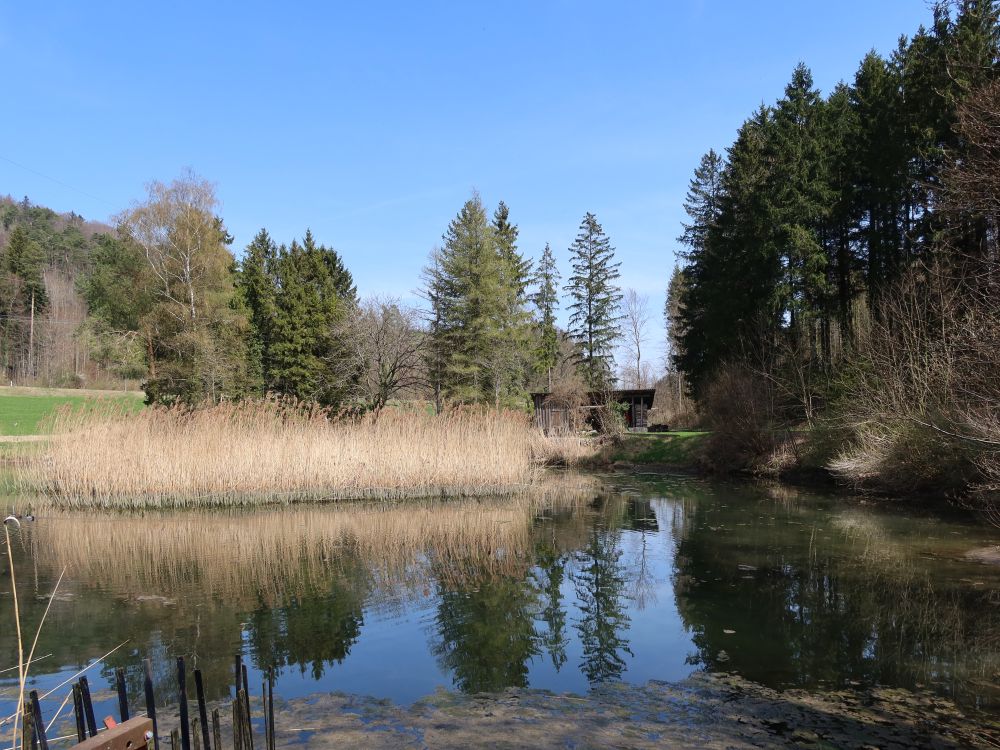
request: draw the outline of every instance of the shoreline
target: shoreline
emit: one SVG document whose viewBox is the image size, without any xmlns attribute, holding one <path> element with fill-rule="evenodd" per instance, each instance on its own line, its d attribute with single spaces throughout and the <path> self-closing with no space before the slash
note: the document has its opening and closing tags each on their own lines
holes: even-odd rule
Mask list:
<svg viewBox="0 0 1000 750">
<path fill-rule="evenodd" d="M 908 747 L 949 748 L 991 748 L 1000 736 L 1000 721 L 981 715 L 971 716 L 946 699 L 933 694 L 877 687 L 865 689 L 812 692 L 796 689 L 779 692 L 731 674 L 699 673 L 675 683 L 652 681 L 644 685 L 612 683 L 596 687 L 585 695 L 561 694 L 526 688 L 513 688 L 497 693 L 466 695 L 441 689 L 409 706 L 382 699 L 343 693 L 316 694 L 286 701 L 275 700 L 278 746 L 457 749 L 467 747 L 524 748 L 699 748 L 713 750 L 770 747 L 835 748 Z"/>
</svg>

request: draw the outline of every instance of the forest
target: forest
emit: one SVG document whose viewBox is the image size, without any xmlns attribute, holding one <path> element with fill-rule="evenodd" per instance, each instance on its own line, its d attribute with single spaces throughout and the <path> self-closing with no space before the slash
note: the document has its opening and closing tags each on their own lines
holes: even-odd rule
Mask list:
<svg viewBox="0 0 1000 750">
<path fill-rule="evenodd" d="M 433 399 L 439 412 L 448 404 L 488 404 L 496 408 L 528 409 L 528 391 L 568 380 L 573 388 L 599 387 L 631 373 L 614 369 L 624 318 L 613 246 L 594 215 L 585 214 L 570 252 L 572 271 L 564 287 L 551 247 L 545 247 L 536 265 L 517 248 L 518 229 L 502 201 L 490 215 L 476 193 L 464 204 L 429 257 L 418 290 L 426 305 L 418 309 L 395 299 L 374 296 L 362 299 L 340 253 L 306 233 L 280 245 L 262 228 L 237 261 L 211 183 L 189 172 L 169 183 L 151 182 L 146 199 L 116 217 L 114 228 L 8 198 L 2 202 L 1 282 L 0 357 L 9 383 L 63 386 L 115 386 L 139 380 L 149 403 L 194 405 L 274 395 L 334 409 L 378 411 L 393 399 Z M 569 300 L 570 326 L 564 330 L 556 322 L 561 298 Z M 641 326 L 649 322 L 648 304 L 643 300 Z M 648 366 L 636 371 L 648 381 L 651 371 Z"/>
<path fill-rule="evenodd" d="M 825 94 L 816 88 L 806 63 L 796 66 L 782 98 L 751 113 L 726 150 L 708 149 L 691 179 L 677 265 L 663 251 L 668 360 L 652 362 L 648 350 L 649 300 L 621 286 L 614 246 L 593 212 L 584 214 L 576 239 L 566 251 L 545 246 L 534 258 L 518 244 L 518 225 L 505 202 L 489 208 L 475 193 L 461 206 L 413 284 L 422 304 L 360 294 L 341 254 L 307 229 L 301 238 L 274 238 L 263 228 L 247 247 L 235 252 L 211 183 L 189 171 L 171 182 L 152 182 L 145 197 L 104 225 L 10 198 L 0 199 L 0 365 L 9 383 L 144 389 L 148 403 L 193 405 L 279 396 L 337 411 L 377 413 L 396 400 L 431 402 L 439 413 L 457 404 L 530 411 L 530 391 L 547 391 L 570 406 L 609 386 L 658 387 L 657 419 L 676 428 L 701 427 L 712 433 L 698 461 L 703 469 L 778 475 L 808 471 L 891 492 L 991 493 L 1000 487 L 1000 385 L 994 374 L 1000 331 L 998 219 L 1000 138 L 999 25 L 995 3 L 964 0 L 934 6 L 930 20 L 887 56 L 869 52 L 851 79 Z"/>
<path fill-rule="evenodd" d="M 930 25 L 901 40 L 891 57 L 868 53 L 851 80 L 822 95 L 804 63 L 795 69 L 780 101 L 751 113 L 724 154 L 709 149 L 694 172 L 685 206 L 689 219 L 680 238 L 686 250 L 670 281 L 666 306 L 674 365 L 696 401 L 699 418 L 713 433 L 707 459 L 717 466 L 777 474 L 799 469 L 828 471 L 848 483 L 904 493 L 996 491 L 1000 476 L 1000 383 L 995 374 L 1000 329 L 1000 263 L 997 166 L 1000 153 L 1000 82 L 996 81 L 1000 27 L 995 3 L 967 1 L 935 5 Z"/>
</svg>

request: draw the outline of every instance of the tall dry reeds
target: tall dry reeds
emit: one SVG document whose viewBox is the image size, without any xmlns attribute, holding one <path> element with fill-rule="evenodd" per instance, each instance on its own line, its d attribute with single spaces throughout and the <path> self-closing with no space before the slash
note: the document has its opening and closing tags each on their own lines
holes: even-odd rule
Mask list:
<svg viewBox="0 0 1000 750">
<path fill-rule="evenodd" d="M 502 495 L 533 486 L 540 480 L 542 462 L 579 447 L 552 443 L 537 434 L 523 414 L 463 409 L 437 416 L 420 411 L 384 411 L 378 416 L 332 419 L 328 414 L 291 404 L 263 401 L 195 409 L 148 409 L 137 415 L 106 411 L 58 415 L 52 426 L 53 436 L 43 456 L 24 469 L 26 481 L 65 506 L 132 508 L 209 504 L 235 504 L 314 497 L 341 499 Z"/>
</svg>

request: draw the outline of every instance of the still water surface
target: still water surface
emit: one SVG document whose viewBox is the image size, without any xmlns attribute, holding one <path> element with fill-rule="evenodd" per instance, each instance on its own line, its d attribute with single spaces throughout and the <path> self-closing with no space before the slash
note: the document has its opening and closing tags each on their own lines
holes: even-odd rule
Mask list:
<svg viewBox="0 0 1000 750">
<path fill-rule="evenodd" d="M 46 691 L 123 641 L 128 643 L 89 672 L 92 688 L 110 688 L 118 665 L 127 669 L 133 700 L 141 704 L 141 658 L 152 657 L 162 697 L 168 699 L 176 655 L 203 670 L 211 699 L 228 695 L 234 653 L 251 666 L 251 687 L 270 664 L 278 668 L 276 692 L 285 699 L 331 689 L 411 702 L 441 687 L 472 693 L 516 686 L 580 692 L 601 681 L 678 680 L 700 669 L 731 671 L 773 687 L 830 688 L 873 684 L 934 690 L 965 705 L 1000 714 L 1000 568 L 974 558 L 1000 540 L 997 530 L 972 519 L 879 509 L 854 499 L 659 475 L 602 477 L 545 508 L 495 501 L 302 507 L 244 511 L 154 513 L 127 517 L 42 512 L 13 539 L 25 630 L 32 635 L 61 569 L 67 569 L 39 641 L 32 685 Z M 17 663 L 10 577 L 0 578 L 0 669 Z M 12 712 L 13 671 L 0 673 L 0 712 Z M 60 690 L 42 708 L 50 716 L 65 692 Z M 118 712 L 106 693 L 100 715 Z"/>
</svg>

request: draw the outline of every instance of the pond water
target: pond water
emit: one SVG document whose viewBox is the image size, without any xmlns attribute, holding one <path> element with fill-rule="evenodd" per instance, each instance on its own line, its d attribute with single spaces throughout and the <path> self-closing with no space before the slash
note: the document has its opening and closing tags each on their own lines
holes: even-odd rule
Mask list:
<svg viewBox="0 0 1000 750">
<path fill-rule="evenodd" d="M 142 706 L 142 658 L 151 657 L 163 701 L 172 699 L 175 656 L 203 670 L 210 700 L 229 695 L 234 654 L 241 652 L 258 692 L 263 669 L 277 667 L 276 694 L 289 699 L 319 691 L 345 691 L 410 703 L 440 687 L 463 692 L 493 691 L 513 686 L 580 692 L 602 681 L 680 680 L 697 670 L 731 671 L 771 687 L 828 688 L 875 685 L 929 689 L 995 715 L 1000 712 L 1000 566 L 978 561 L 974 553 L 1000 543 L 997 529 L 964 516 L 925 515 L 902 506 L 879 508 L 855 499 L 662 475 L 618 475 L 569 481 L 545 505 L 497 500 L 282 507 L 256 511 L 174 512 L 124 516 L 43 512 L 11 537 L 26 639 L 30 642 L 61 570 L 66 569 L 38 643 L 30 684 L 47 691 L 122 642 L 128 642 L 88 672 L 102 715 L 118 712 L 109 692 L 116 666 L 126 668 L 132 699 Z M 0 669 L 17 664 L 10 580 L 5 564 L 0 584 Z M 0 713 L 13 711 L 14 671 L 0 672 Z M 43 713 L 51 716 L 66 691 L 62 688 L 43 702 Z"/>
</svg>

